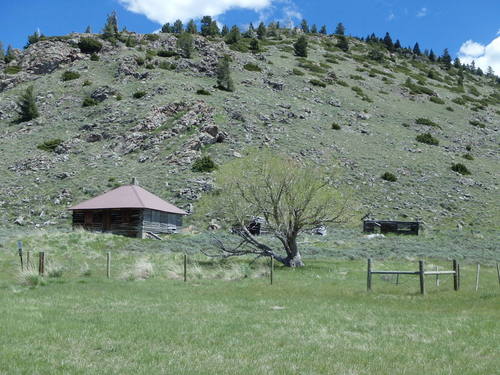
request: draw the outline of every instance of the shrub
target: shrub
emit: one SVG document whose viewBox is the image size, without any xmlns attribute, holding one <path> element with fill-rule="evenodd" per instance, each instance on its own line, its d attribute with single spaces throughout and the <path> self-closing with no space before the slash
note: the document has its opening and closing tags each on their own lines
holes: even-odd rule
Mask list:
<svg viewBox="0 0 500 375">
<path fill-rule="evenodd" d="M 325 88 L 327 86 L 326 83 L 323 82 L 319 80 L 313 79 L 312 79 L 309 81 L 312 85 Z"/>
<path fill-rule="evenodd" d="M 456 97 L 458 98 L 455 98 L 451 101 L 459 105 L 465 105 L 467 102 L 462 98 L 460 97 Z"/>
<path fill-rule="evenodd" d="M 89 80 L 85 80 L 83 83 L 84 88 L 86 86 L 91 86 L 92 84 L 93 83 Z"/>
<path fill-rule="evenodd" d="M 430 101 L 437 104 L 445 104 L 445 101 L 442 99 L 438 97 L 432 96 L 431 98 L 430 96 Z"/>
<path fill-rule="evenodd" d="M 200 89 L 196 91 L 196 94 L 201 95 L 203 95 L 208 96 L 212 94 L 208 91 L 204 89 Z"/>
<path fill-rule="evenodd" d="M 34 288 L 38 286 L 45 285 L 45 279 L 40 275 L 39 275 L 38 271 L 32 268 L 28 268 L 23 271 L 21 271 L 18 275 L 18 280 L 22 285 Z"/>
<path fill-rule="evenodd" d="M 418 94 L 425 94 L 431 96 L 436 96 L 437 94 L 432 90 L 424 86 L 413 83 L 410 78 L 407 78 L 407 79 L 404 85 L 406 87 L 410 90 L 410 93 L 415 95 Z"/>
<path fill-rule="evenodd" d="M 350 79 L 357 80 L 365 80 L 362 76 L 358 75 L 350 75 Z"/>
<path fill-rule="evenodd" d="M 98 105 L 98 101 L 90 97 L 86 97 L 83 102 L 82 105 L 83 107 L 87 107 L 94 106 Z"/>
<path fill-rule="evenodd" d="M 294 68 L 292 72 L 294 75 L 299 76 L 304 76 L 305 74 L 302 70 L 295 68 Z"/>
<path fill-rule="evenodd" d="M 52 140 L 48 140 L 41 144 L 37 145 L 37 148 L 44 151 L 50 152 L 54 152 L 54 151 L 63 141 L 60 139 L 50 139 Z"/>
<path fill-rule="evenodd" d="M 436 127 L 440 127 L 437 123 L 433 122 L 433 121 L 426 118 L 420 118 L 416 119 L 416 124 L 430 126 Z"/>
<path fill-rule="evenodd" d="M 145 60 L 144 58 L 140 56 L 136 56 L 135 59 L 136 63 L 140 66 L 143 66 L 145 64 Z"/>
<path fill-rule="evenodd" d="M 192 170 L 195 172 L 211 172 L 219 168 L 211 158 L 210 156 L 205 156 L 197 160 L 193 163 Z"/>
<path fill-rule="evenodd" d="M 349 84 L 346 82 L 342 80 L 336 80 L 336 82 L 337 84 L 342 86 L 345 87 L 349 87 Z"/>
<path fill-rule="evenodd" d="M 429 133 L 425 133 L 417 135 L 416 139 L 418 142 L 427 144 L 432 145 L 439 145 L 439 140 L 435 138 Z"/>
<path fill-rule="evenodd" d="M 99 61 L 100 59 L 100 58 L 96 53 L 92 53 L 90 59 L 92 61 Z"/>
<path fill-rule="evenodd" d="M 102 43 L 99 41 L 95 39 L 91 38 L 83 38 L 79 41 L 78 46 L 82 53 L 90 54 L 97 53 L 102 49 Z"/>
<path fill-rule="evenodd" d="M 397 177 L 392 173 L 388 172 L 386 172 L 380 177 L 384 180 L 390 182 L 395 182 L 397 181 Z"/>
<path fill-rule="evenodd" d="M 162 57 L 173 57 L 178 55 L 178 53 L 174 51 L 162 50 L 161 50 L 157 52 L 157 56 Z"/>
<path fill-rule="evenodd" d="M 146 69 L 153 70 L 151 69 L 155 69 L 155 68 L 154 64 L 149 63 L 149 64 L 146 65 Z"/>
<path fill-rule="evenodd" d="M 80 78 L 80 74 L 78 72 L 70 71 L 65 71 L 62 75 L 62 81 L 67 81 L 74 80 Z"/>
<path fill-rule="evenodd" d="M 470 144 L 466 146 L 466 150 L 470 152 L 472 149 L 472 144 L 471 146 Z"/>
<path fill-rule="evenodd" d="M 9 66 L 5 68 L 4 72 L 7 74 L 16 74 L 20 72 L 22 70 L 20 66 Z"/>
<path fill-rule="evenodd" d="M 138 99 L 139 99 L 145 96 L 146 94 L 146 92 L 144 91 L 138 91 L 133 94 L 133 98 Z"/>
<path fill-rule="evenodd" d="M 337 123 L 333 122 L 335 123 L 332 123 L 331 128 L 334 130 L 340 130 L 341 128 L 341 126 Z"/>
<path fill-rule="evenodd" d="M 463 175 L 470 175 L 471 173 L 464 164 L 460 163 L 457 163 L 452 165 L 451 169 L 456 172 Z"/>
<path fill-rule="evenodd" d="M 474 157 L 469 153 L 465 154 L 462 157 L 467 160 L 472 160 L 470 161 L 474 160 Z"/>
<path fill-rule="evenodd" d="M 485 128 L 486 126 L 486 125 L 476 120 L 470 120 L 469 123 L 474 126 L 480 127 L 481 128 Z"/>
<path fill-rule="evenodd" d="M 257 72 L 261 72 L 262 70 L 258 65 L 251 63 L 249 63 L 244 65 L 244 69 L 246 69 L 248 71 Z"/>
<path fill-rule="evenodd" d="M 160 63 L 159 67 L 160 69 L 169 70 L 174 70 L 178 67 L 177 66 L 176 64 L 163 61 L 163 62 Z"/>
<path fill-rule="evenodd" d="M 446 106 L 446 110 L 451 111 L 449 112 L 454 112 L 454 109 L 452 107 L 448 106 L 447 108 Z"/>
</svg>

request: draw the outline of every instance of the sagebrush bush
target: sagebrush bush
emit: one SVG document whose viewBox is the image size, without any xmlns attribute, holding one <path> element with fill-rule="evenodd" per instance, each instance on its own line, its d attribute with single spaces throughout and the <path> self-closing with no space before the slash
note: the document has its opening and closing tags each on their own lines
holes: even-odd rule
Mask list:
<svg viewBox="0 0 500 375">
<path fill-rule="evenodd" d="M 296 68 L 295 67 L 292 71 L 293 74 L 298 76 L 302 76 L 306 74 L 301 70 Z"/>
<path fill-rule="evenodd" d="M 442 105 L 445 104 L 445 101 L 442 99 L 438 97 L 434 96 L 432 96 L 431 98 L 430 96 L 430 101 L 434 103 Z"/>
<path fill-rule="evenodd" d="M 90 97 L 86 97 L 83 101 L 82 106 L 85 107 L 95 106 L 98 105 L 98 101 Z"/>
<path fill-rule="evenodd" d="M 416 124 L 430 126 L 436 127 L 440 127 L 438 124 L 431 120 L 426 118 L 419 118 L 417 119 L 416 120 Z"/>
<path fill-rule="evenodd" d="M 328 85 L 322 81 L 314 79 L 312 79 L 309 81 L 312 85 L 325 88 Z"/>
<path fill-rule="evenodd" d="M 474 157 L 469 153 L 465 154 L 462 157 L 467 160 L 472 160 L 470 161 L 474 160 Z"/>
<path fill-rule="evenodd" d="M 144 98 L 142 97 L 146 96 L 146 92 L 144 91 L 138 91 L 133 94 L 133 98 L 137 99 Z"/>
<path fill-rule="evenodd" d="M 80 48 L 81 52 L 88 54 L 98 53 L 102 48 L 102 46 L 103 46 L 101 42 L 95 39 L 91 38 L 82 38 L 78 44 L 79 49 Z"/>
<path fill-rule="evenodd" d="M 395 182 L 397 181 L 397 177 L 392 173 L 390 172 L 386 172 L 380 177 L 384 180 L 390 182 Z"/>
<path fill-rule="evenodd" d="M 209 96 L 212 94 L 208 91 L 204 89 L 198 89 L 196 92 L 196 94 L 200 95 Z"/>
<path fill-rule="evenodd" d="M 20 66 L 9 66 L 5 68 L 4 71 L 7 74 L 16 74 L 20 72 L 22 70 Z"/>
<path fill-rule="evenodd" d="M 425 133 L 417 135 L 416 139 L 418 142 L 427 144 L 432 145 L 439 145 L 439 140 L 435 138 L 429 133 Z"/>
<path fill-rule="evenodd" d="M 130 268 L 132 269 L 127 270 L 122 274 L 121 278 L 128 281 L 146 280 L 154 276 L 154 268 L 152 263 L 147 259 L 140 259 Z"/>
<path fill-rule="evenodd" d="M 95 53 L 92 53 L 90 59 L 92 61 L 99 61 L 100 59 L 99 55 Z"/>
<path fill-rule="evenodd" d="M 163 61 L 159 64 L 159 68 L 165 70 L 175 70 L 177 67 L 177 65 L 173 63 L 165 62 L 167 61 Z"/>
<path fill-rule="evenodd" d="M 480 128 L 485 128 L 486 126 L 486 125 L 476 120 L 470 120 L 469 122 L 471 125 L 476 126 Z"/>
<path fill-rule="evenodd" d="M 37 145 L 37 148 L 41 150 L 49 152 L 53 152 L 63 141 L 60 139 L 52 139 L 46 141 L 41 144 Z"/>
<path fill-rule="evenodd" d="M 196 172 L 211 172 L 217 169 L 218 169 L 218 167 L 214 161 L 212 160 L 210 156 L 205 156 L 197 160 L 193 163 L 192 170 Z"/>
<path fill-rule="evenodd" d="M 451 169 L 456 172 L 463 175 L 470 175 L 471 173 L 465 165 L 461 163 L 457 163 L 452 165 Z"/>
<path fill-rule="evenodd" d="M 334 122 L 333 124 L 332 122 L 331 128 L 334 130 L 340 130 L 341 128 L 341 127 L 338 123 Z"/>
<path fill-rule="evenodd" d="M 257 64 L 249 63 L 244 65 L 244 69 L 248 71 L 257 72 L 261 72 L 262 70 Z"/>
<path fill-rule="evenodd" d="M 29 267 L 18 273 L 17 279 L 22 284 L 20 285 L 27 286 L 33 288 L 47 284 L 43 276 L 39 275 L 38 271 L 32 268 Z"/>
<path fill-rule="evenodd" d="M 62 75 L 62 81 L 69 81 L 74 80 L 80 78 L 80 74 L 78 72 L 70 71 L 65 71 Z"/>
<path fill-rule="evenodd" d="M 91 86 L 92 84 L 93 83 L 89 80 L 85 80 L 82 85 L 85 87 L 86 86 Z"/>
<path fill-rule="evenodd" d="M 174 51 L 164 50 L 160 50 L 158 51 L 157 52 L 157 56 L 162 57 L 173 57 L 178 56 L 178 53 Z"/>
</svg>

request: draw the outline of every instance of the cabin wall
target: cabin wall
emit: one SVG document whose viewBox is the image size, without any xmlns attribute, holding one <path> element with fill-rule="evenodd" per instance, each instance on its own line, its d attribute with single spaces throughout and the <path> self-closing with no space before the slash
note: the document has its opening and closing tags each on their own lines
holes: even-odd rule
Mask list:
<svg viewBox="0 0 500 375">
<path fill-rule="evenodd" d="M 93 232 L 110 233 L 132 237 L 142 237 L 142 209 L 111 209 L 107 210 L 79 210 L 73 211 L 73 228 L 81 228 Z"/>
<path fill-rule="evenodd" d="M 148 209 L 144 209 L 143 214 L 142 229 L 143 233 L 147 232 L 151 232 L 157 234 L 169 234 L 178 232 L 182 226 L 182 215 L 162 212 L 154 210 Z"/>
</svg>

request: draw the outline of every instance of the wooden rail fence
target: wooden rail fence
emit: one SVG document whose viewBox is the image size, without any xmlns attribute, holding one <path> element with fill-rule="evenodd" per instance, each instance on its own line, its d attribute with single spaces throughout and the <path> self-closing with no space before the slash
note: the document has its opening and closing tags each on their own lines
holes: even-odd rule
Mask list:
<svg viewBox="0 0 500 375">
<path fill-rule="evenodd" d="M 372 266 L 373 262 L 371 258 L 368 259 L 367 274 L 367 290 L 370 291 L 372 290 L 372 275 L 397 275 L 399 281 L 399 275 L 410 275 L 419 276 L 420 291 L 423 296 L 426 292 L 425 287 L 425 276 L 434 276 L 439 277 L 439 275 L 453 275 L 453 280 L 454 290 L 458 291 L 460 287 L 460 266 L 456 260 L 453 260 L 453 270 L 445 271 L 425 271 L 425 262 L 421 260 L 419 263 L 419 271 L 403 271 L 381 270 L 373 270 Z"/>
</svg>

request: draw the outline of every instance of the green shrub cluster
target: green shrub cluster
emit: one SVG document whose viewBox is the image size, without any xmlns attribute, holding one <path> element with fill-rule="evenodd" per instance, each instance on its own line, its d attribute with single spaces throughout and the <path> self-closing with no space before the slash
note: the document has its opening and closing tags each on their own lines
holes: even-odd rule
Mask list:
<svg viewBox="0 0 500 375">
<path fill-rule="evenodd" d="M 62 75 L 62 81 L 69 81 L 74 80 L 80 78 L 80 74 L 78 72 L 70 71 L 65 71 Z"/>
<path fill-rule="evenodd" d="M 78 46 L 82 53 L 91 54 L 100 52 L 103 46 L 101 42 L 95 39 L 91 38 L 83 38 L 79 41 Z"/>
<path fill-rule="evenodd" d="M 486 125 L 476 120 L 470 120 L 469 122 L 471 125 L 476 126 L 480 128 L 485 128 L 486 126 Z"/>
<path fill-rule="evenodd" d="M 357 86 L 353 86 L 352 89 L 363 101 L 370 102 L 370 103 L 374 101 L 366 95 L 361 88 Z"/>
<path fill-rule="evenodd" d="M 432 90 L 424 86 L 413 83 L 409 77 L 405 82 L 404 86 L 408 88 L 410 91 L 410 93 L 415 95 L 420 94 L 425 94 L 431 96 L 437 96 L 437 94 Z"/>
<path fill-rule="evenodd" d="M 300 76 L 304 76 L 305 74 L 302 70 L 295 68 L 294 68 L 292 72 L 295 75 Z"/>
<path fill-rule="evenodd" d="M 452 165 L 451 169 L 456 172 L 463 175 L 470 175 L 471 173 L 465 165 L 461 163 L 457 163 Z"/>
<path fill-rule="evenodd" d="M 171 57 L 178 56 L 178 53 L 174 51 L 163 50 L 159 50 L 158 52 L 157 50 L 157 56 L 162 57 Z"/>
<path fill-rule="evenodd" d="M 474 160 L 474 157 L 469 153 L 462 155 L 463 158 L 467 160 L 471 160 L 470 161 Z"/>
<path fill-rule="evenodd" d="M 133 94 L 133 98 L 137 99 L 144 98 L 142 97 L 146 96 L 146 92 L 144 91 L 138 91 Z"/>
<path fill-rule="evenodd" d="M 201 158 L 196 160 L 193 164 L 192 169 L 195 172 L 211 172 L 219 168 L 211 158 L 210 156 L 205 156 Z"/>
<path fill-rule="evenodd" d="M 416 139 L 418 142 L 436 146 L 439 145 L 439 140 L 435 138 L 429 133 L 425 133 L 417 135 Z"/>
<path fill-rule="evenodd" d="M 176 69 L 177 67 L 177 65 L 173 63 L 165 62 L 167 61 L 163 61 L 159 64 L 159 68 L 165 70 L 172 70 L 172 71 Z"/>
<path fill-rule="evenodd" d="M 332 122 L 331 128 L 334 130 L 340 130 L 341 128 L 341 127 L 338 123 L 334 122 L 333 124 Z"/>
<path fill-rule="evenodd" d="M 419 118 L 417 119 L 416 120 L 416 124 L 429 126 L 436 127 L 440 128 L 440 125 L 439 125 L 433 121 L 429 119 L 425 118 Z"/>
<path fill-rule="evenodd" d="M 201 95 L 210 96 L 211 94 L 210 92 L 204 89 L 200 89 L 196 91 L 196 94 Z"/>
<path fill-rule="evenodd" d="M 262 70 L 257 64 L 249 63 L 244 65 L 244 69 L 248 71 L 257 72 L 261 72 Z"/>
<path fill-rule="evenodd" d="M 384 180 L 390 182 L 395 182 L 397 181 L 397 177 L 392 173 L 390 172 L 386 172 L 380 177 Z"/>
<path fill-rule="evenodd" d="M 63 141 L 60 139 L 53 139 L 45 141 L 41 144 L 37 145 L 37 148 L 44 151 L 50 152 L 54 152 L 54 151 Z"/>
<path fill-rule="evenodd" d="M 90 97 L 86 97 L 83 101 L 82 106 L 85 107 L 95 106 L 98 105 L 98 101 Z"/>
<path fill-rule="evenodd" d="M 100 59 L 101 58 L 97 55 L 99 54 L 93 53 L 92 53 L 90 57 L 90 60 L 93 61 L 99 61 Z"/>
<path fill-rule="evenodd" d="M 325 88 L 328 85 L 322 81 L 314 79 L 312 79 L 309 81 L 312 85 Z"/>
<path fill-rule="evenodd" d="M 440 98 L 435 96 L 431 96 L 430 99 L 431 102 L 442 105 L 446 103 L 445 102 L 444 100 Z"/>
</svg>

